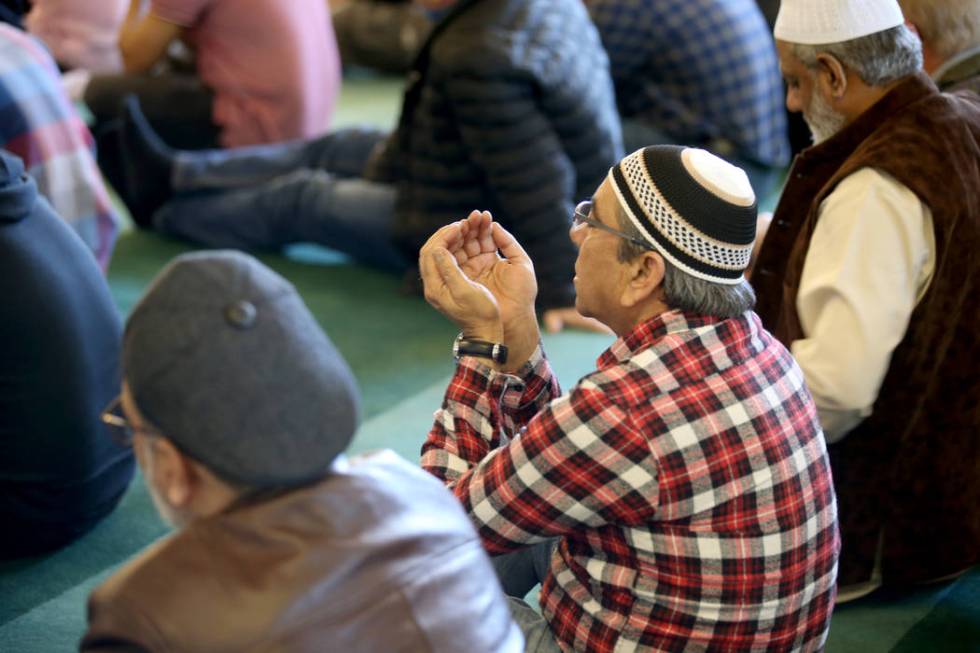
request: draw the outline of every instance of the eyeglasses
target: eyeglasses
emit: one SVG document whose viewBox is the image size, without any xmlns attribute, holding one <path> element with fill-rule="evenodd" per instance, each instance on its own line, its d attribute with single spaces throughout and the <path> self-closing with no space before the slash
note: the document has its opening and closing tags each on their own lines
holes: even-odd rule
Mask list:
<svg viewBox="0 0 980 653">
<path fill-rule="evenodd" d="M 647 250 L 653 250 L 653 247 L 647 242 L 641 239 L 611 227 L 591 217 L 593 206 L 593 201 L 586 200 L 579 203 L 575 208 L 573 216 L 573 229 L 586 225 L 611 233 Z"/>
<path fill-rule="evenodd" d="M 109 430 L 111 436 L 116 443 L 122 446 L 131 446 L 135 433 L 138 432 L 149 434 L 156 434 L 156 430 L 132 426 L 122 413 L 121 395 L 117 395 L 102 411 L 100 417 L 102 422 L 111 428 Z"/>
</svg>

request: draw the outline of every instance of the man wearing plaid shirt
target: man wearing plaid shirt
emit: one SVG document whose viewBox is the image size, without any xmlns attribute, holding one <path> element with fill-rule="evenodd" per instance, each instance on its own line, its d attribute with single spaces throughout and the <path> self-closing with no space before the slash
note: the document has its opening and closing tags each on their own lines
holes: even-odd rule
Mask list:
<svg viewBox="0 0 980 653">
<path fill-rule="evenodd" d="M 541 347 L 533 308 L 536 289 L 531 261 L 517 242 L 484 211 L 442 228 L 421 250 L 420 265 L 428 301 L 463 329 L 455 345 L 459 363 L 422 453 L 422 465 L 452 489 L 473 519 L 489 552 L 499 556 L 497 570 L 509 595 L 521 596 L 540 579 L 542 617 L 515 597 L 511 608 L 525 632 L 529 651 L 819 650 L 825 641 L 833 605 L 839 544 L 835 501 L 824 439 L 802 373 L 786 349 L 767 333 L 751 309 L 755 296 L 743 276 L 755 234 L 756 204 L 743 171 L 700 149 L 660 146 L 634 152 L 614 167 L 591 200 L 578 206 L 570 236 L 579 249 L 575 280 L 578 311 L 607 324 L 619 337 L 599 359 L 597 368 L 563 397 Z"/>
</svg>

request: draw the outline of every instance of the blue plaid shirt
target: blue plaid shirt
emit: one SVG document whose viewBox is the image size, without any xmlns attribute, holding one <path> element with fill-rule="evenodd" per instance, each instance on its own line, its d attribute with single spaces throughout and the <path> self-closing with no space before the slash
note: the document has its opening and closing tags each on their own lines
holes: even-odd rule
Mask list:
<svg viewBox="0 0 980 653">
<path fill-rule="evenodd" d="M 789 159 L 782 85 L 773 39 L 755 0 L 587 0 L 587 4 L 608 52 L 621 116 L 650 125 L 681 144 L 706 145 L 717 139 L 727 139 L 735 146 L 737 155 L 767 165 L 785 165 Z"/>
</svg>

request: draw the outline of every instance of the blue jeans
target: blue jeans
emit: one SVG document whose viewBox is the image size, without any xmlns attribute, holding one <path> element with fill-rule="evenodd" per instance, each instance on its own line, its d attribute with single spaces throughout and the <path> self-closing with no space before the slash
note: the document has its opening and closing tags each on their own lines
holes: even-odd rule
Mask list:
<svg viewBox="0 0 980 653">
<path fill-rule="evenodd" d="M 523 599 L 533 588 L 545 578 L 550 567 L 550 562 L 557 546 L 557 540 L 549 540 L 505 555 L 494 557 L 491 561 L 503 588 L 508 597 L 511 613 L 525 637 L 525 653 L 561 653 L 557 644 L 545 618 Z"/>
<path fill-rule="evenodd" d="M 378 130 L 346 129 L 316 139 L 234 149 L 179 153 L 176 158 L 171 181 L 176 195 L 154 214 L 154 225 L 160 231 L 212 247 L 250 249 L 278 249 L 295 242 L 313 242 L 337 249 L 367 264 L 402 273 L 411 263 L 392 241 L 395 212 L 396 191 L 393 185 L 368 181 L 360 177 L 374 148 L 387 136 Z"/>
</svg>

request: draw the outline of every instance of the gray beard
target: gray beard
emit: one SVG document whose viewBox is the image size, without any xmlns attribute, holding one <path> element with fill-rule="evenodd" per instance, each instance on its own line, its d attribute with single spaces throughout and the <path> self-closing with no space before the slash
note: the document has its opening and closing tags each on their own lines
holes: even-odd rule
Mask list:
<svg viewBox="0 0 980 653">
<path fill-rule="evenodd" d="M 842 129 L 846 122 L 844 116 L 833 109 L 818 92 L 814 91 L 811 97 L 810 105 L 804 113 L 804 119 L 810 130 L 813 143 L 818 144 L 832 137 Z"/>
</svg>

